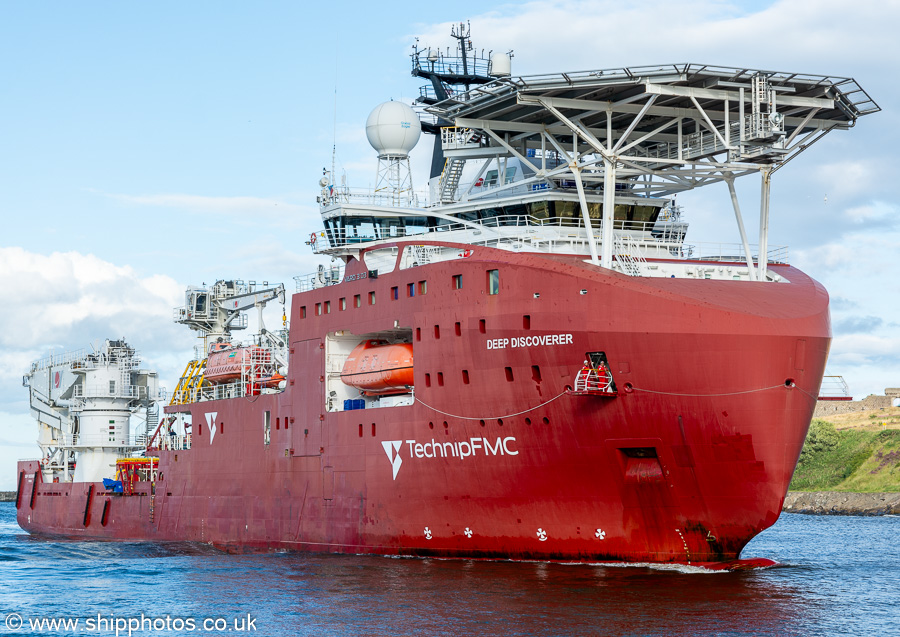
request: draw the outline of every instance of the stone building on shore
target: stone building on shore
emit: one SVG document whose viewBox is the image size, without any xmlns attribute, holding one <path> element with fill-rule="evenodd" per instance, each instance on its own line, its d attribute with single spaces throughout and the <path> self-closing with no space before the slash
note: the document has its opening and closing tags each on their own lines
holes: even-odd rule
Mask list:
<svg viewBox="0 0 900 637">
<path fill-rule="evenodd" d="M 872 394 L 861 400 L 856 401 L 850 400 L 821 399 L 817 401 L 813 417 L 821 417 L 870 410 L 880 410 L 895 406 L 900 406 L 900 388 L 886 388 L 884 395 Z"/>
</svg>

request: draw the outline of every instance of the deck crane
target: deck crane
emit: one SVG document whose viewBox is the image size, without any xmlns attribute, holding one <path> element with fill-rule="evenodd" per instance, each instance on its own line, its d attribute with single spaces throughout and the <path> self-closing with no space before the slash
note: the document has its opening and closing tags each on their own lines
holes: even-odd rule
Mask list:
<svg viewBox="0 0 900 637">
<path fill-rule="evenodd" d="M 259 314 L 259 333 L 255 347 L 267 350 L 267 361 L 273 364 L 274 371 L 287 369 L 286 343 L 283 331 L 273 332 L 266 329 L 263 320 L 263 310 L 269 301 L 277 300 L 285 304 L 285 291 L 283 283 L 270 287 L 266 281 L 260 287 L 254 282 L 245 283 L 238 280 L 220 280 L 211 286 L 192 286 L 187 288 L 185 294 L 185 305 L 174 309 L 174 321 L 185 325 L 199 332 L 203 342 L 203 354 L 187 365 L 169 404 L 182 404 L 196 390 L 202 387 L 211 348 L 223 349 L 232 346 L 231 331 L 248 327 L 247 315 L 243 311 L 256 307 Z"/>
</svg>

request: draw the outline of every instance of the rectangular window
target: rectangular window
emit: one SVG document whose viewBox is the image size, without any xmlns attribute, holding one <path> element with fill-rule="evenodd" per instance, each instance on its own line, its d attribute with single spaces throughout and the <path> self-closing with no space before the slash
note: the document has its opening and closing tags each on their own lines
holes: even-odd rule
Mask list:
<svg viewBox="0 0 900 637">
<path fill-rule="evenodd" d="M 327 314 L 331 313 L 331 305 L 330 301 L 326 301 L 324 304 L 325 308 L 325 313 Z"/>
<path fill-rule="evenodd" d="M 358 295 L 354 295 L 354 307 L 356 308 L 360 308 L 361 306 L 361 295 L 357 294 Z"/>
<path fill-rule="evenodd" d="M 444 384 L 443 372 L 438 372 L 437 375 L 437 381 L 439 386 L 443 386 Z"/>
<path fill-rule="evenodd" d="M 495 270 L 487 270 L 487 283 L 488 291 L 489 295 L 497 295 L 499 292 L 499 270 L 493 269 Z"/>
<path fill-rule="evenodd" d="M 410 297 L 414 297 L 415 295 L 415 285 L 414 283 L 411 283 L 407 284 L 407 296 Z"/>
<path fill-rule="evenodd" d="M 284 420 L 284 424 L 285 426 L 284 428 L 285 430 L 289 429 L 289 418 L 286 416 Z"/>
<path fill-rule="evenodd" d="M 470 383 L 468 370 L 462 370 L 462 376 L 463 382 L 464 384 L 468 384 Z"/>
<path fill-rule="evenodd" d="M 513 375 L 513 371 L 511 367 L 505 367 L 506 380 L 511 383 L 514 379 Z"/>
<path fill-rule="evenodd" d="M 316 303 L 315 306 L 315 312 L 316 316 L 320 316 L 322 312 L 321 303 Z"/>
<path fill-rule="evenodd" d="M 264 441 L 264 445 L 270 445 L 271 415 L 270 410 L 264 411 L 263 427 Z"/>
<path fill-rule="evenodd" d="M 391 288 L 391 296 L 392 300 L 398 300 L 399 296 L 399 291 L 397 286 L 395 286 Z"/>
<path fill-rule="evenodd" d="M 453 289 L 462 289 L 462 276 L 461 274 L 457 274 L 452 276 L 453 282 Z"/>
<path fill-rule="evenodd" d="M 306 317 L 306 306 L 301 306 L 300 309 L 300 317 L 301 319 L 305 319 Z"/>
<path fill-rule="evenodd" d="M 421 328 L 417 327 L 416 330 L 416 339 L 417 341 L 421 341 Z"/>
<path fill-rule="evenodd" d="M 116 392 L 116 381 L 114 380 L 110 380 L 109 383 L 109 394 L 113 396 Z"/>
<path fill-rule="evenodd" d="M 375 293 L 374 291 L 370 291 L 368 295 L 368 299 L 369 305 L 374 305 L 376 297 L 375 298 Z"/>
<path fill-rule="evenodd" d="M 431 378 L 430 373 L 426 373 L 425 376 L 425 386 L 430 388 L 431 384 Z"/>
<path fill-rule="evenodd" d="M 456 336 L 461 336 L 461 323 L 459 322 L 455 322 L 455 332 Z"/>
<path fill-rule="evenodd" d="M 530 315 L 523 315 L 523 329 L 527 330 L 531 329 L 531 319 Z"/>
<path fill-rule="evenodd" d="M 440 336 L 440 329 L 439 325 L 435 325 L 434 328 L 434 338 L 439 340 Z"/>
<path fill-rule="evenodd" d="M 280 417 L 276 417 L 276 430 L 280 430 Z"/>
<path fill-rule="evenodd" d="M 343 311 L 346 310 L 346 298 L 340 298 L 339 301 L 339 311 Z"/>
<path fill-rule="evenodd" d="M 532 365 L 532 372 L 533 380 L 538 383 L 542 382 L 542 377 L 539 365 Z"/>
<path fill-rule="evenodd" d="M 485 319 L 480 319 L 479 322 L 479 332 L 483 334 L 486 333 L 486 323 Z"/>
<path fill-rule="evenodd" d="M 427 293 L 427 281 L 419 281 L 419 294 L 423 295 Z"/>
</svg>

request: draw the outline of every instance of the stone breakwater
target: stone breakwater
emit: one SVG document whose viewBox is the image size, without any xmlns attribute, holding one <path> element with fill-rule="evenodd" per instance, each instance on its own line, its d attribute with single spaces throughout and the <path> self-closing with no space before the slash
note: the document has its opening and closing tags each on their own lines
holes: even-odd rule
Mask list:
<svg viewBox="0 0 900 637">
<path fill-rule="evenodd" d="M 784 512 L 823 515 L 848 515 L 867 516 L 886 515 L 891 514 L 900 516 L 900 493 L 862 493 L 840 492 L 800 492 L 792 491 L 787 494 L 783 508 Z"/>
</svg>

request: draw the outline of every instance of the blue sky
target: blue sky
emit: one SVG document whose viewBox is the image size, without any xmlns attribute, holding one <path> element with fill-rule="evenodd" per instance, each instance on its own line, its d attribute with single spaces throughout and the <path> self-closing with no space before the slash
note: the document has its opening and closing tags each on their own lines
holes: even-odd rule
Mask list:
<svg viewBox="0 0 900 637">
<path fill-rule="evenodd" d="M 831 294 L 835 337 L 828 371 L 844 376 L 857 397 L 900 384 L 900 285 L 896 274 L 900 228 L 895 187 L 900 145 L 896 73 L 900 60 L 894 32 L 900 21 L 900 2 L 857 2 L 852 11 L 836 0 L 735 3 L 713 0 L 635 3 L 570 1 L 503 4 L 483 2 L 429 3 L 168 2 L 0 3 L 0 280 L 9 306 L 0 318 L 0 464 L 0 488 L 10 488 L 14 458 L 37 455 L 22 377 L 30 361 L 54 349 L 76 349 L 107 337 L 126 336 L 171 389 L 194 344 L 192 332 L 170 322 L 185 286 L 227 277 L 285 282 L 293 290 L 292 276 L 312 271 L 318 262 L 303 242 L 320 225 L 314 199 L 322 167 L 329 165 L 335 138 L 339 170 L 346 171 L 351 186 L 367 187 L 374 177 L 375 157 L 365 140 L 365 117 L 378 102 L 417 96 L 419 83 L 409 75 L 409 50 L 416 34 L 426 43 L 449 44 L 449 22 L 470 19 L 476 48 L 515 50 L 513 72 L 519 74 L 676 62 L 694 62 L 855 77 L 885 111 L 862 119 L 853 131 L 833 133 L 776 174 L 773 187 L 771 244 L 789 244 L 791 261 L 825 284 Z M 726 189 L 721 185 L 679 196 L 691 226 L 688 240 L 738 241 Z M 745 216 L 753 217 L 758 206 L 758 179 L 738 181 Z M 413 156 L 417 185 L 424 185 L 428 150 L 421 141 Z"/>
</svg>

